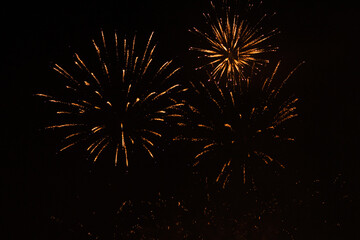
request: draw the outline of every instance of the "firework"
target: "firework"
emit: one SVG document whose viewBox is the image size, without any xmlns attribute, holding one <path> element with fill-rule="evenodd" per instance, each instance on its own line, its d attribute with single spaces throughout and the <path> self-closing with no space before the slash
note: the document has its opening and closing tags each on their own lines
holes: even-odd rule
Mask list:
<svg viewBox="0 0 360 240">
<path fill-rule="evenodd" d="M 273 216 L 277 210 L 275 200 L 269 202 L 257 198 L 253 192 L 250 196 L 241 196 L 244 198 L 228 199 L 224 199 L 221 194 L 210 193 L 201 189 L 197 189 L 198 193 L 190 194 L 184 200 L 173 196 L 164 198 L 162 195 L 155 199 L 136 201 L 129 200 L 124 202 L 120 206 L 117 212 L 116 218 L 114 239 L 202 239 L 252 239 L 247 237 L 251 234 L 265 230 L 260 225 L 264 216 Z"/>
<path fill-rule="evenodd" d="M 138 240 L 143 239 L 157 239 L 161 240 L 174 239 L 251 239 L 260 235 L 271 237 L 276 236 L 276 232 L 268 232 L 269 228 L 287 233 L 288 229 L 288 219 L 282 215 L 287 212 L 279 208 L 279 200 L 272 190 L 268 197 L 254 187 L 247 192 L 241 192 L 227 197 L 224 191 L 218 191 L 207 184 L 199 183 L 201 180 L 192 185 L 185 195 L 163 194 L 159 193 L 148 198 L 133 198 L 122 201 L 108 212 L 111 220 L 104 218 L 103 213 L 98 214 L 93 208 L 90 214 L 86 214 L 85 218 L 70 222 L 65 219 L 61 219 L 51 216 L 53 221 L 67 228 L 74 234 L 87 236 L 91 239 L 106 239 L 110 237 L 115 240 L 120 239 Z"/>
<path fill-rule="evenodd" d="M 201 30 L 194 27 L 191 31 L 200 36 L 206 43 L 203 47 L 191 47 L 190 50 L 194 50 L 199 53 L 199 57 L 204 59 L 204 64 L 197 69 L 206 67 L 209 71 L 210 78 L 218 82 L 221 81 L 238 83 L 242 80 L 246 79 L 244 73 L 247 68 L 254 66 L 261 65 L 269 61 L 264 58 L 263 54 L 267 52 L 276 50 L 276 48 L 267 43 L 269 38 L 277 33 L 277 29 L 262 34 L 262 28 L 258 27 L 266 15 L 265 15 L 253 26 L 239 15 L 230 10 L 231 7 L 223 6 L 223 16 L 216 14 L 216 8 L 212 2 L 212 8 L 215 13 L 211 14 L 204 14 L 207 25 L 210 26 L 210 30 Z"/>
<path fill-rule="evenodd" d="M 195 157 L 196 160 L 194 166 L 204 163 L 203 165 L 210 165 L 209 154 L 215 156 L 216 161 L 212 161 L 216 166 L 210 167 L 217 169 L 216 182 L 222 183 L 224 188 L 229 180 L 232 172 L 236 173 L 235 176 L 242 176 L 242 180 L 245 184 L 248 168 L 253 169 L 259 159 L 265 164 L 269 164 L 273 162 L 284 168 L 284 165 L 277 160 L 271 153 L 275 148 L 276 144 L 282 141 L 294 141 L 294 139 L 287 137 L 284 131 L 285 123 L 297 116 L 295 103 L 299 100 L 294 97 L 289 97 L 283 102 L 279 96 L 280 91 L 285 83 L 295 70 L 296 68 L 280 83 L 273 83 L 280 63 L 280 61 L 271 74 L 264 79 L 257 75 L 252 77 L 246 81 L 248 84 L 246 88 L 220 86 L 214 82 L 196 83 L 198 84 L 191 83 L 199 101 L 195 103 L 193 108 L 189 111 L 194 121 L 191 125 L 195 129 L 197 129 L 196 136 L 189 138 L 182 136 L 176 137 L 175 140 L 187 140 L 191 142 L 200 142 L 202 145 L 202 149 Z"/>
<path fill-rule="evenodd" d="M 173 197 L 164 197 L 159 194 L 156 198 L 145 200 L 127 200 L 120 206 L 117 212 L 116 218 L 115 231 L 116 239 L 180 239 L 189 239 L 189 234 L 184 225 L 184 219 L 186 219 L 189 214 L 189 210 L 183 205 L 183 201 Z"/>
<path fill-rule="evenodd" d="M 179 84 L 170 84 L 166 81 L 180 68 L 170 70 L 171 61 L 166 62 L 158 68 L 153 66 L 153 57 L 156 45 L 152 43 L 153 32 L 150 36 L 142 54 L 137 53 L 135 48 L 136 38 L 130 39 L 120 39 L 116 31 L 112 41 L 107 42 L 102 30 L 100 43 L 92 41 L 97 60 L 96 66 L 92 66 L 84 61 L 78 53 L 74 53 L 74 68 L 71 73 L 56 63 L 52 68 L 66 79 L 66 91 L 59 97 L 55 97 L 45 94 L 36 94 L 39 96 L 56 105 L 59 122 L 46 129 L 66 129 L 67 134 L 64 139 L 65 145 L 59 151 L 63 151 L 84 142 L 87 151 L 94 162 L 106 151 L 113 153 L 115 165 L 119 165 L 119 158 L 125 166 L 129 166 L 129 156 L 134 152 L 143 152 L 152 158 L 154 157 L 155 141 L 163 135 L 160 131 L 166 123 L 167 119 L 182 116 L 171 114 L 180 105 L 170 95 L 183 91 Z"/>
</svg>

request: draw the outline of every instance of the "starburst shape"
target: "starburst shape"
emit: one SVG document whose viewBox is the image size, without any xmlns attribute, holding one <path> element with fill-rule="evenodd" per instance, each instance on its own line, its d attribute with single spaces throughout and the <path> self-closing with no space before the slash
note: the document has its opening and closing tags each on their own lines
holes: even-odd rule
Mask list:
<svg viewBox="0 0 360 240">
<path fill-rule="evenodd" d="M 189 31 L 198 35 L 204 42 L 203 46 L 197 47 L 192 47 L 189 49 L 198 52 L 199 56 L 203 61 L 203 65 L 196 69 L 206 68 L 211 79 L 218 82 L 224 81 L 229 82 L 239 83 L 246 78 L 245 69 L 250 69 L 254 66 L 262 65 L 269 61 L 264 57 L 264 53 L 277 50 L 277 48 L 268 43 L 268 40 L 278 32 L 276 28 L 268 32 L 262 33 L 263 30 L 260 25 L 266 15 L 263 16 L 257 23 L 252 26 L 247 20 L 243 19 L 238 14 L 231 12 L 229 7 L 225 7 L 223 17 L 213 14 L 204 14 L 206 22 L 209 27 L 208 30 L 201 30 L 195 27 Z M 215 5 L 211 4 L 214 11 L 216 11 Z"/>
<path fill-rule="evenodd" d="M 269 76 L 252 75 L 246 82 L 246 87 L 234 86 L 221 86 L 211 81 L 191 83 L 195 101 L 190 102 L 189 113 L 193 121 L 187 124 L 193 128 L 191 138 L 185 135 L 177 136 L 174 140 L 186 141 L 200 144 L 201 150 L 196 154 L 194 166 L 202 166 L 215 172 L 216 182 L 222 183 L 224 188 L 232 175 L 237 177 L 242 176 L 245 184 L 248 170 L 253 170 L 258 167 L 260 162 L 267 164 L 275 163 L 284 169 L 285 164 L 280 162 L 272 155 L 274 149 L 282 142 L 295 140 L 286 133 L 286 123 L 297 116 L 296 105 L 298 98 L 291 96 L 284 99 L 280 93 L 284 85 L 297 67 L 282 81 L 274 83 L 280 62 Z"/>
<path fill-rule="evenodd" d="M 57 64 L 52 67 L 66 80 L 66 88 L 61 96 L 44 94 L 36 94 L 49 102 L 55 104 L 58 116 L 55 124 L 47 127 L 47 129 L 62 129 L 66 134 L 60 152 L 75 146 L 81 146 L 85 148 L 90 158 L 95 162 L 106 151 L 113 154 L 115 166 L 119 164 L 119 159 L 123 160 L 122 165 L 129 166 L 129 157 L 135 154 L 143 153 L 154 159 L 154 150 L 158 149 L 157 142 L 163 135 L 161 130 L 165 128 L 169 118 L 181 118 L 182 116 L 173 112 L 183 104 L 177 102 L 172 96 L 185 90 L 180 85 L 169 82 L 168 79 L 180 69 L 178 68 L 170 70 L 171 61 L 166 62 L 158 67 L 154 66 L 153 57 L 156 45 L 152 44 L 153 32 L 150 36 L 143 52 L 139 55 L 135 48 L 136 37 L 130 40 L 126 38 L 120 39 L 116 31 L 112 42 L 106 42 L 104 32 L 101 30 L 101 40 L 100 44 L 92 40 L 97 63 L 91 65 L 85 62 L 78 52 L 74 54 L 74 66 L 71 72 Z"/>
</svg>

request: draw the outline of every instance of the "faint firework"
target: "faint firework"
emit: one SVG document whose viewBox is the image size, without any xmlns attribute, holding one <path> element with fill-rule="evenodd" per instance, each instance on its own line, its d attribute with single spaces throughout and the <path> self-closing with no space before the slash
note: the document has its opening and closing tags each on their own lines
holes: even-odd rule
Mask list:
<svg viewBox="0 0 360 240">
<path fill-rule="evenodd" d="M 256 24 L 252 24 L 236 11 L 233 11 L 227 1 L 222 1 L 220 12 L 217 7 L 211 1 L 212 13 L 204 13 L 205 21 L 209 28 L 202 30 L 194 27 L 190 31 L 199 35 L 204 42 L 204 45 L 199 47 L 191 47 L 190 49 L 199 53 L 199 58 L 203 60 L 202 64 L 198 69 L 206 68 L 209 73 L 210 79 L 217 82 L 221 82 L 225 81 L 225 84 L 232 83 L 237 84 L 246 78 L 245 71 L 253 66 L 258 66 L 268 62 L 263 53 L 274 51 L 278 49 L 268 43 L 268 39 L 279 32 L 275 29 L 267 32 L 262 29 L 261 24 L 268 15 L 263 15 Z M 249 4 L 246 8 L 251 9 L 253 6 Z"/>
<path fill-rule="evenodd" d="M 172 196 L 166 197 L 160 195 L 160 192 L 159 195 L 153 199 L 143 200 L 129 200 L 124 202 L 119 208 L 116 216 L 115 233 L 116 239 L 132 239 L 136 240 L 155 239 L 189 239 L 189 229 L 186 229 L 186 218 L 190 217 L 189 210 L 184 205 L 184 201 L 179 200 Z"/>
<path fill-rule="evenodd" d="M 172 239 L 197 239 L 201 240 L 218 239 L 253 239 L 251 236 L 258 234 L 267 234 L 266 230 L 269 226 L 281 229 L 282 226 L 277 215 L 280 211 L 277 206 L 277 199 L 266 200 L 259 198 L 258 193 L 252 192 L 246 196 L 241 194 L 242 198 L 230 199 L 223 198 L 222 194 L 215 194 L 199 188 L 198 192 L 190 193 L 184 198 L 179 198 L 172 196 L 165 197 L 160 195 L 154 199 L 148 200 L 129 200 L 124 202 L 119 208 L 117 212 L 114 228 L 114 239 L 132 239 L 136 240 L 155 239 L 163 240 Z M 270 219 L 277 222 L 272 224 L 267 221 Z M 281 226 L 273 226 L 277 224 Z"/>
<path fill-rule="evenodd" d="M 312 236 L 319 233 L 324 234 L 328 233 L 337 234 L 344 230 L 344 224 L 352 220 L 346 211 L 339 214 L 329 210 L 337 207 L 341 209 L 345 207 L 349 210 L 356 205 L 355 198 L 348 185 L 349 184 L 342 174 L 338 174 L 329 180 L 324 181 L 307 176 L 304 178 L 291 174 L 287 176 L 281 176 L 280 184 L 270 183 L 259 188 L 254 185 L 246 191 L 236 190 L 236 194 L 230 191 L 217 191 L 197 179 L 183 197 L 173 195 L 167 196 L 161 194 L 147 199 L 134 199 L 121 202 L 115 207 L 111 209 L 111 220 L 92 209 L 81 218 L 74 218 L 74 212 L 69 210 L 68 217 L 61 217 L 51 216 L 50 220 L 56 226 L 67 232 L 74 239 L 110 239 L 125 239 L 134 240 L 157 239 L 161 240 L 174 239 L 197 239 L 201 240 L 222 239 L 236 240 L 267 239 L 285 239 L 290 240 L 299 239 L 303 236 Z M 322 226 L 315 231 L 305 233 L 307 228 L 312 229 L 313 226 Z M 331 202 L 328 198 L 329 190 L 336 196 Z M 309 211 L 312 215 L 309 220 Z"/>
<path fill-rule="evenodd" d="M 98 64 L 85 63 L 78 53 L 74 53 L 74 68 L 71 73 L 56 63 L 52 68 L 66 79 L 66 88 L 60 96 L 51 96 L 47 94 L 36 94 L 47 101 L 56 105 L 58 115 L 56 124 L 47 127 L 47 129 L 63 129 L 67 134 L 64 139 L 65 144 L 59 151 L 63 151 L 71 147 L 82 144 L 94 162 L 106 151 L 113 154 L 115 165 L 119 165 L 119 158 L 124 166 L 129 166 L 129 156 L 135 152 L 142 152 L 154 159 L 153 150 L 156 146 L 156 140 L 162 137 L 162 130 L 168 119 L 182 117 L 178 114 L 172 114 L 174 110 L 182 105 L 175 100 L 171 96 L 185 90 L 178 84 L 172 84 L 167 81 L 179 68 L 170 70 L 171 61 L 166 62 L 158 68 L 153 65 L 153 57 L 156 45 L 152 43 L 153 32 L 150 36 L 143 52 L 139 54 L 135 48 L 136 36 L 131 39 L 120 39 L 116 31 L 111 42 L 106 41 L 103 30 L 101 33 L 101 39 L 100 44 L 92 40 Z"/>
<path fill-rule="evenodd" d="M 183 140 L 202 144 L 201 150 L 196 156 L 194 166 L 200 165 L 207 166 L 211 165 L 210 169 L 217 169 L 216 180 L 225 186 L 229 180 L 232 172 L 237 173 L 233 176 L 242 176 L 242 182 L 246 182 L 247 169 L 255 169 L 260 159 L 264 164 L 276 163 L 284 169 L 284 164 L 279 162 L 272 154 L 276 146 L 283 141 L 295 141 L 287 135 L 285 123 L 297 116 L 295 104 L 299 99 L 292 96 L 285 99 L 279 96 L 281 89 L 297 67 L 281 82 L 274 81 L 280 64 L 279 62 L 269 76 L 265 77 L 254 75 L 243 81 L 247 84 L 241 87 L 238 85 L 234 87 L 220 86 L 213 82 L 205 82 L 191 83 L 195 96 L 195 101 L 188 105 L 191 122 L 187 125 L 192 126 L 191 137 L 184 135 L 178 136 L 173 140 Z M 209 159 L 212 155 L 213 161 Z"/>
</svg>

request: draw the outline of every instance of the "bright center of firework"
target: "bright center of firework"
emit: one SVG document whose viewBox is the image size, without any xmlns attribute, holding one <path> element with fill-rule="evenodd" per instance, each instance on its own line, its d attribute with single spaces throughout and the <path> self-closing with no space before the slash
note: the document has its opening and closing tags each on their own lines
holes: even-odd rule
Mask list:
<svg viewBox="0 0 360 240">
<path fill-rule="evenodd" d="M 263 43 L 277 32 L 275 30 L 265 34 L 260 33 L 260 28 L 250 26 L 246 20 L 241 19 L 239 15 L 234 15 L 225 9 L 226 17 L 222 18 L 215 15 L 205 14 L 206 21 L 210 26 L 209 31 L 202 31 L 196 28 L 191 30 L 201 36 L 209 44 L 202 47 L 193 47 L 192 50 L 198 51 L 205 60 L 200 68 L 207 67 L 210 72 L 211 77 L 218 82 L 221 78 L 227 81 L 234 81 L 238 82 L 243 79 L 245 79 L 244 71 L 253 65 L 255 66 L 267 63 L 268 60 L 262 58 L 261 54 L 275 50 L 274 46 Z"/>
<path fill-rule="evenodd" d="M 231 50 L 228 50 L 227 53 L 227 60 L 232 63 L 235 62 L 235 60 L 234 62 L 236 55 L 235 57 Z"/>
</svg>

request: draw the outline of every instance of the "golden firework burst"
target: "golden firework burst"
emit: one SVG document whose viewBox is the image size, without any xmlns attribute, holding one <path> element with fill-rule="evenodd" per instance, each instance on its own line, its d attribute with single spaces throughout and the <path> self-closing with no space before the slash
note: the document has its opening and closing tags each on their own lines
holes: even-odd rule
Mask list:
<svg viewBox="0 0 360 240">
<path fill-rule="evenodd" d="M 204 59 L 204 64 L 197 68 L 198 69 L 206 67 L 209 71 L 210 78 L 218 82 L 222 81 L 238 83 L 240 81 L 246 79 L 245 74 L 246 68 L 251 68 L 252 66 L 261 65 L 269 61 L 262 55 L 267 52 L 276 50 L 276 48 L 266 42 L 269 38 L 278 33 L 276 29 L 270 31 L 262 34 L 262 30 L 259 26 L 265 17 L 265 14 L 258 22 L 252 26 L 248 21 L 241 18 L 240 15 L 234 14 L 229 7 L 224 7 L 225 14 L 222 18 L 214 14 L 204 14 L 207 25 L 211 26 L 209 30 L 201 30 L 195 27 L 190 31 L 195 33 L 201 37 L 206 42 L 206 46 L 202 47 L 191 47 L 190 50 L 194 50 L 199 53 L 199 57 Z M 214 3 L 212 5 L 214 12 L 216 11 Z"/>
<path fill-rule="evenodd" d="M 296 109 L 296 105 L 298 98 L 292 96 L 283 100 L 279 96 L 282 88 L 289 78 L 298 67 L 291 71 L 285 79 L 279 83 L 274 83 L 274 79 L 280 65 L 280 61 L 270 75 L 265 77 L 257 75 L 250 79 L 246 88 L 238 86 L 220 86 L 212 81 L 206 82 L 191 83 L 193 91 L 199 98 L 193 97 L 198 102 L 193 102 L 195 110 L 190 110 L 189 115 L 195 115 L 196 122 L 188 123 L 197 129 L 197 135 L 189 137 L 179 136 L 173 140 L 181 140 L 193 142 L 198 142 L 202 145 L 201 149 L 195 157 L 195 161 L 194 166 L 203 165 L 213 166 L 210 169 L 217 169 L 215 175 L 216 182 L 223 183 L 223 188 L 230 179 L 232 172 L 238 177 L 242 176 L 242 180 L 245 184 L 248 166 L 254 167 L 260 159 L 265 164 L 275 163 L 284 169 L 284 165 L 273 156 L 273 152 L 268 150 L 275 148 L 277 144 L 283 141 L 295 141 L 284 132 L 285 127 L 284 123 L 297 116 Z M 214 161 L 209 161 L 209 156 L 215 157 Z M 197 113 L 201 112 L 201 116 Z"/>
<path fill-rule="evenodd" d="M 66 129 L 67 135 L 64 139 L 65 146 L 61 147 L 60 152 L 85 142 L 85 147 L 90 157 L 95 162 L 105 150 L 113 152 L 115 165 L 119 165 L 119 158 L 123 158 L 123 165 L 129 166 L 129 157 L 132 153 L 141 151 L 154 159 L 153 149 L 157 138 L 162 137 L 161 129 L 169 118 L 181 118 L 182 114 L 174 114 L 174 110 L 182 105 L 168 95 L 185 90 L 178 84 L 161 84 L 180 69 L 169 70 L 171 60 L 158 67 L 153 67 L 153 56 L 156 45 L 152 44 L 153 32 L 150 36 L 142 55 L 138 55 L 135 50 L 136 37 L 130 40 L 125 38 L 121 40 L 115 31 L 113 43 L 106 42 L 104 32 L 101 30 L 101 40 L 100 44 L 92 40 L 99 65 L 91 67 L 82 59 L 78 53 L 74 53 L 74 61 L 75 65 L 73 71 L 68 71 L 56 63 L 52 68 L 66 79 L 66 94 L 58 97 L 45 94 L 36 94 L 49 102 L 56 105 L 59 122 L 46 129 Z"/>
</svg>

